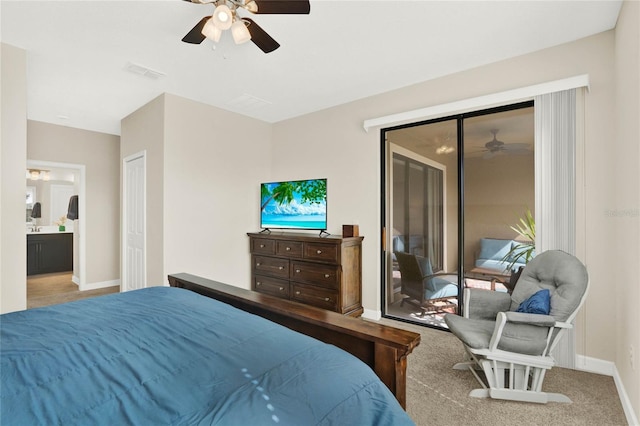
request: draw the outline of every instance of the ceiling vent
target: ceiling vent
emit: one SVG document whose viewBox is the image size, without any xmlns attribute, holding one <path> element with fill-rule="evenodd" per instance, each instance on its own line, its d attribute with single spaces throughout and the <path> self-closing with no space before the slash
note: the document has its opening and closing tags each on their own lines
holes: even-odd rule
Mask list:
<svg viewBox="0 0 640 426">
<path fill-rule="evenodd" d="M 165 76 L 165 74 L 161 72 L 153 70 L 143 66 L 129 62 L 125 67 L 125 70 L 129 72 L 143 76 L 150 79 L 155 80 Z"/>
<path fill-rule="evenodd" d="M 242 95 L 229 101 L 227 105 L 235 109 L 245 111 L 252 111 L 273 104 L 270 102 L 251 95 L 247 94 Z"/>
</svg>

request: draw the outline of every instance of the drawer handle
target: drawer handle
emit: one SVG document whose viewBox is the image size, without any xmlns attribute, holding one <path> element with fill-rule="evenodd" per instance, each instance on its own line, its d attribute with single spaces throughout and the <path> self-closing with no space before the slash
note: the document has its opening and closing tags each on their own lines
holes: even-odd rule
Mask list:
<svg viewBox="0 0 640 426">
<path fill-rule="evenodd" d="M 331 276 L 329 274 L 325 274 L 324 276 L 325 278 L 329 278 Z"/>
<path fill-rule="evenodd" d="M 301 294 L 300 291 L 296 291 L 295 293 L 296 295 L 300 295 Z"/>
<path fill-rule="evenodd" d="M 330 302 L 330 298 L 326 297 L 328 298 L 323 299 L 328 302 L 329 300 Z"/>
<path fill-rule="evenodd" d="M 322 252 L 322 250 L 317 250 L 317 254 L 321 254 Z"/>
<path fill-rule="evenodd" d="M 283 266 L 279 266 L 278 268 L 279 270 L 283 270 L 284 269 Z"/>
<path fill-rule="evenodd" d="M 262 283 L 261 282 L 257 282 L 256 285 L 256 286 L 260 286 Z"/>
<path fill-rule="evenodd" d="M 261 266 L 261 263 L 257 262 L 256 265 L 257 266 Z"/>
<path fill-rule="evenodd" d="M 290 251 L 292 249 L 290 247 L 286 247 L 286 251 Z"/>
<path fill-rule="evenodd" d="M 279 287 L 279 290 L 282 291 L 285 289 L 283 287 Z"/>
<path fill-rule="evenodd" d="M 296 269 L 295 271 L 296 273 L 300 273 L 302 271 L 300 269 Z"/>
<path fill-rule="evenodd" d="M 260 244 L 260 248 L 264 248 L 266 246 L 264 244 Z"/>
</svg>

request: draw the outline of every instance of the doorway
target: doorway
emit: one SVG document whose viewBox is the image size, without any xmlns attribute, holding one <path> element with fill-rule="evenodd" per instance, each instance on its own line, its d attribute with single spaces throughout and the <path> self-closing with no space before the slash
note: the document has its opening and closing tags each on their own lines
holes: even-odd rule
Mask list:
<svg viewBox="0 0 640 426">
<path fill-rule="evenodd" d="M 70 289 L 81 291 L 86 284 L 86 252 L 85 211 L 86 165 L 27 159 L 27 169 L 36 169 L 47 173 L 42 173 L 38 181 L 27 176 L 27 182 L 28 193 L 32 195 L 31 208 L 35 202 L 42 202 L 42 215 L 36 223 L 41 229 L 59 232 L 56 222 L 66 213 L 69 201 L 67 195 L 71 192 L 78 195 L 78 219 L 72 221 L 68 219 L 65 224 L 65 232 L 73 234 L 73 270 L 65 273 L 65 286 L 43 286 L 47 289 L 47 296 L 58 297 L 60 292 L 65 292 Z M 64 200 L 55 196 L 56 192 L 61 193 Z M 28 222 L 30 219 L 28 204 L 26 208 Z M 38 290 L 38 297 L 44 296 L 42 291 Z M 29 280 L 27 280 L 27 294 L 29 294 Z M 46 276 L 38 277 L 46 280 Z M 46 180 L 41 179 L 46 175 Z M 46 197 L 46 203 L 42 197 Z"/>
<path fill-rule="evenodd" d="M 55 182 L 59 180 L 65 182 L 73 182 L 74 191 L 78 196 L 78 219 L 66 224 L 72 228 L 74 236 L 73 282 L 81 288 L 86 284 L 86 270 L 85 266 L 86 252 L 85 225 L 84 217 L 86 209 L 85 205 L 86 191 L 86 166 L 83 164 L 63 163 L 51 161 L 33 160 L 27 160 L 27 168 L 32 169 L 47 170 L 49 173 L 49 182 Z M 52 211 L 56 211 L 49 208 L 45 208 L 48 217 L 46 225 L 53 227 L 58 217 L 50 217 Z M 52 200 L 50 195 L 36 193 L 36 197 L 47 197 L 48 200 Z M 56 201 L 57 205 L 62 202 Z M 28 187 L 34 184 L 27 184 Z"/>
<path fill-rule="evenodd" d="M 491 291 L 508 291 L 502 283 L 510 276 L 509 265 L 501 255 L 495 259 L 496 271 L 479 268 L 481 243 L 485 239 L 500 241 L 510 248 L 511 242 L 520 238 L 512 228 L 527 211 L 535 212 L 534 145 L 534 124 L 533 101 L 400 126 L 382 130 L 383 182 L 383 219 L 385 238 L 389 243 L 383 253 L 383 316 L 437 328 L 446 328 L 443 318 L 446 313 L 461 313 L 464 286 L 481 288 Z M 423 276 L 429 276 L 416 284 L 402 278 L 402 269 L 396 260 L 398 251 L 410 254 L 418 259 Z M 417 293 L 411 291 L 411 285 L 423 285 Z M 412 160 L 402 160 L 396 147 L 400 147 L 404 157 Z M 398 169 L 412 169 L 407 173 L 398 173 Z M 423 300 L 417 301 L 416 294 L 425 295 Z M 414 225 L 405 225 L 408 217 Z"/>
</svg>

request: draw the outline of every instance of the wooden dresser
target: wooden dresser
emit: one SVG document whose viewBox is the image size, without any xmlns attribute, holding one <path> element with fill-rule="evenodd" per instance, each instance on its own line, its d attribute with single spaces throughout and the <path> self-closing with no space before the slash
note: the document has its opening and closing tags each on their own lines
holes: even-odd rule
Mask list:
<svg viewBox="0 0 640 426">
<path fill-rule="evenodd" d="M 291 233 L 249 233 L 252 268 L 252 290 L 352 316 L 360 316 L 363 311 L 361 299 L 361 272 L 362 268 L 361 251 L 363 237 L 323 237 Z"/>
</svg>

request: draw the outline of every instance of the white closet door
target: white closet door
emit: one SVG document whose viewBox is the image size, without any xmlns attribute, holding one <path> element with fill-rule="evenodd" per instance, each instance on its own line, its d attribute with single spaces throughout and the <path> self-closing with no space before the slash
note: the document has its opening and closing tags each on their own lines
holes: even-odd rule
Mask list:
<svg viewBox="0 0 640 426">
<path fill-rule="evenodd" d="M 146 164 L 144 153 L 133 156 L 124 159 L 123 214 L 124 224 L 123 228 L 124 234 L 122 285 L 121 291 L 128 291 L 146 287 L 146 219 L 145 208 L 146 188 L 145 184 Z"/>
</svg>

